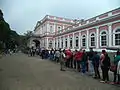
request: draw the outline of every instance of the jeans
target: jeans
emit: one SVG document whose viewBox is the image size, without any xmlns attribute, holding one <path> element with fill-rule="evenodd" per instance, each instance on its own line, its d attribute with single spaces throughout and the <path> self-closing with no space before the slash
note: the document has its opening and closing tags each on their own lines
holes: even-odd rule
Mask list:
<svg viewBox="0 0 120 90">
<path fill-rule="evenodd" d="M 81 69 L 80 66 L 81 62 L 82 61 L 77 60 L 77 69 L 80 73 Z"/>
<path fill-rule="evenodd" d="M 99 67 L 100 66 L 96 66 L 94 63 L 94 67 L 95 77 L 100 78 Z"/>
<path fill-rule="evenodd" d="M 67 59 L 65 63 L 65 66 L 68 68 L 70 68 L 70 59 Z"/>
<path fill-rule="evenodd" d="M 103 81 L 107 80 L 108 81 L 109 81 L 109 77 L 108 72 L 109 71 L 108 67 L 102 66 L 101 67 L 102 71 Z"/>
<path fill-rule="evenodd" d="M 89 74 L 93 74 L 94 70 L 93 65 L 91 60 L 89 60 L 88 63 L 88 70 Z"/>
<path fill-rule="evenodd" d="M 82 62 L 82 73 L 85 73 L 86 71 L 86 62 Z"/>
<path fill-rule="evenodd" d="M 73 68 L 73 60 L 74 59 L 70 58 L 70 68 Z"/>
<path fill-rule="evenodd" d="M 55 57 L 55 60 L 58 64 L 59 60 L 59 57 Z"/>
<path fill-rule="evenodd" d="M 78 61 L 74 60 L 74 69 L 76 69 L 76 62 Z"/>
<path fill-rule="evenodd" d="M 54 54 L 51 54 L 50 56 L 50 60 L 52 60 L 52 62 L 54 58 Z"/>
</svg>

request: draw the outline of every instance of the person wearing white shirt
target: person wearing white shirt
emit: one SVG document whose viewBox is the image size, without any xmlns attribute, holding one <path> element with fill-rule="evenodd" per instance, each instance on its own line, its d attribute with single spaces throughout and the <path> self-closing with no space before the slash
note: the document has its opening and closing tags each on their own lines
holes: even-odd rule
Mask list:
<svg viewBox="0 0 120 90">
<path fill-rule="evenodd" d="M 118 84 L 120 84 L 120 60 L 119 60 L 117 68 L 118 80 Z"/>
</svg>

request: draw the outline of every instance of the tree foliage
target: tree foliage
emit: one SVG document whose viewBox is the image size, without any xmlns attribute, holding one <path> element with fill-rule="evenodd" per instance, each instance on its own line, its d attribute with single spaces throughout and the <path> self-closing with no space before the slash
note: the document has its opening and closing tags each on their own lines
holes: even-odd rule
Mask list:
<svg viewBox="0 0 120 90">
<path fill-rule="evenodd" d="M 19 36 L 16 32 L 16 31 L 11 30 L 9 24 L 4 20 L 2 11 L 0 9 L 0 48 L 8 48 L 6 49 L 11 48 L 11 49 L 15 48 L 16 45 L 18 45 L 19 37 Z"/>
</svg>

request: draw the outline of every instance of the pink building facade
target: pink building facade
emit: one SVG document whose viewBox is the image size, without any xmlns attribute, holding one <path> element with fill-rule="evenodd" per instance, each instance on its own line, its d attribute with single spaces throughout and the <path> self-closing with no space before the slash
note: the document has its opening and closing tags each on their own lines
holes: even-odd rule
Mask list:
<svg viewBox="0 0 120 90">
<path fill-rule="evenodd" d="M 60 48 L 64 49 L 69 48 L 75 50 L 73 49 L 78 49 L 83 48 L 87 50 L 91 47 L 95 49 L 95 50 L 99 50 L 113 47 L 120 47 L 120 8 L 117 8 L 117 9 L 110 11 L 92 18 L 85 20 L 75 20 L 58 17 L 47 15 L 40 21 L 39 20 L 34 30 L 34 36 L 39 36 L 39 38 L 32 38 L 30 41 L 30 45 L 32 45 L 33 39 L 35 39 L 39 40 L 40 44 L 38 45 L 41 47 L 48 48 L 46 49 L 56 48 L 56 49 Z"/>
</svg>

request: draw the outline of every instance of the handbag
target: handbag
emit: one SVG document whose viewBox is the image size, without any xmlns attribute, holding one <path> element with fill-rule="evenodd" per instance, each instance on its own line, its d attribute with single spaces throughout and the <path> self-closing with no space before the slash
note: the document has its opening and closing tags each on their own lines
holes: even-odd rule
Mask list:
<svg viewBox="0 0 120 90">
<path fill-rule="evenodd" d="M 110 69 L 110 71 L 114 72 L 118 69 L 117 68 L 115 64 L 111 64 Z"/>
</svg>

